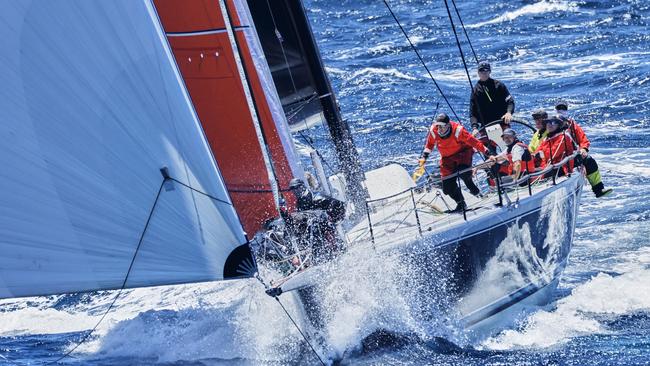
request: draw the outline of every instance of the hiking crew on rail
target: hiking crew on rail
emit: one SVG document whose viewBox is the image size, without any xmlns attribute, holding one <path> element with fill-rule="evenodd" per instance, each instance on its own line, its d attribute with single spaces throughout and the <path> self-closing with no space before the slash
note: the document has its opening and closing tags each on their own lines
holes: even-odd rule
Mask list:
<svg viewBox="0 0 650 366">
<path fill-rule="evenodd" d="M 590 146 L 590 142 L 583 130 L 574 119 L 568 116 L 568 102 L 561 100 L 556 103 L 555 108 L 559 118 L 563 120 L 566 129 L 580 149 L 580 160 L 585 169 L 587 179 L 591 186 L 592 190 L 596 197 L 602 197 L 612 192 L 612 189 L 605 189 L 597 163 L 593 157 L 588 154 Z"/>
</svg>

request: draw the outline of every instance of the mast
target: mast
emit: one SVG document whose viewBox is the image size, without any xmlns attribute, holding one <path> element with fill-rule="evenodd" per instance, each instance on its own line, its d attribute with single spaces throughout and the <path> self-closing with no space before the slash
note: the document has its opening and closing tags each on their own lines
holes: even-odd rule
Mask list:
<svg viewBox="0 0 650 366">
<path fill-rule="evenodd" d="M 362 185 L 363 177 L 358 155 L 347 121 L 343 120 L 331 84 L 325 71 L 318 47 L 313 35 L 312 30 L 306 15 L 305 10 L 300 0 L 284 0 L 297 33 L 298 38 L 309 66 L 320 101 L 330 134 L 336 150 L 341 169 L 346 178 L 347 186 L 347 195 L 354 204 L 358 212 L 365 210 L 365 199 L 368 194 Z"/>
</svg>

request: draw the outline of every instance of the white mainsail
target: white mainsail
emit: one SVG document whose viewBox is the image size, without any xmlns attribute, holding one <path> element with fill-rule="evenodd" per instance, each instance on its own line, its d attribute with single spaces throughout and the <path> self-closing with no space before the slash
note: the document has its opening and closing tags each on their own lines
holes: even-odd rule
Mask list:
<svg viewBox="0 0 650 366">
<path fill-rule="evenodd" d="M 0 146 L 0 298 L 121 288 L 132 260 L 136 256 L 125 287 L 136 287 L 223 279 L 227 260 L 233 252 L 238 261 L 249 258 L 245 237 L 162 32 L 155 12 L 149 1 L 123 0 L 101 1 L 70 0 L 64 1 L 24 1 L 2 0 L 0 4 Z M 156 201 L 164 177 L 159 170 L 166 166 L 173 180 L 166 181 Z"/>
</svg>

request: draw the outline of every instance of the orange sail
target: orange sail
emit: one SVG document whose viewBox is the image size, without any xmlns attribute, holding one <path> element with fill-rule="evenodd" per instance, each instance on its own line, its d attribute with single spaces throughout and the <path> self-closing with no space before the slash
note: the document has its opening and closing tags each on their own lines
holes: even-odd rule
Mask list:
<svg viewBox="0 0 650 366">
<path fill-rule="evenodd" d="M 246 231 L 251 235 L 258 231 L 265 221 L 278 215 L 272 190 L 275 178 L 281 192 L 286 191 L 290 180 L 295 176 L 301 175 L 288 133 L 282 130 L 284 115 L 273 114 L 272 110 L 274 101 L 271 92 L 265 90 L 263 74 L 265 65 L 256 64 L 251 54 L 251 42 L 257 40 L 245 34 L 251 31 L 248 24 L 242 24 L 242 4 L 236 5 L 232 0 L 223 2 L 212 0 L 153 0 L 189 93 L 233 202 Z M 265 154 L 270 158 L 272 166 L 265 162 Z M 236 40 L 229 38 L 229 31 L 236 36 Z"/>
</svg>

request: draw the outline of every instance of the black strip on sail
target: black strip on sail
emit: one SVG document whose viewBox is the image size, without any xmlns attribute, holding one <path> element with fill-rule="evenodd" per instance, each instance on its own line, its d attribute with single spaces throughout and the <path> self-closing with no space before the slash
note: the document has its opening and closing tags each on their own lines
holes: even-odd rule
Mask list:
<svg viewBox="0 0 650 366">
<path fill-rule="evenodd" d="M 292 131 L 302 130 L 324 122 L 325 118 L 318 91 L 305 51 L 298 36 L 299 32 L 293 20 L 293 16 L 287 2 L 280 0 L 249 0 L 248 3 L 258 36 L 261 44 L 286 116 Z"/>
<path fill-rule="evenodd" d="M 361 184 L 363 177 L 360 167 L 358 155 L 347 123 L 342 118 L 328 78 L 323 66 L 319 51 L 302 4 L 300 0 L 248 0 L 250 11 L 277 90 L 290 125 L 294 131 L 310 127 L 324 118 L 335 146 L 341 170 L 347 179 L 348 198 L 355 203 L 358 213 L 362 213 L 366 194 Z"/>
</svg>

